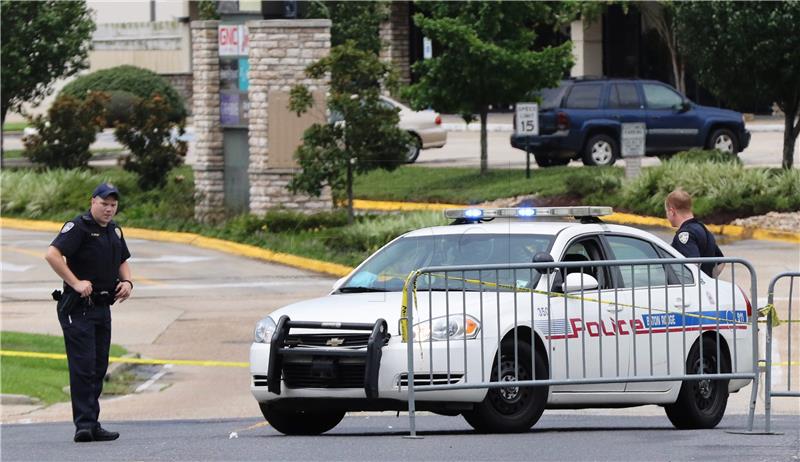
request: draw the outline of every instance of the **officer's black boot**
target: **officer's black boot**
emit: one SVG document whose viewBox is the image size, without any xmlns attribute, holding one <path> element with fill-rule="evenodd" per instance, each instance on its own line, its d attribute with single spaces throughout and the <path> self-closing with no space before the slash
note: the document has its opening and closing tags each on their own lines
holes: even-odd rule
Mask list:
<svg viewBox="0 0 800 462">
<path fill-rule="evenodd" d="M 93 432 L 89 429 L 78 429 L 74 436 L 74 442 L 78 443 L 83 442 L 90 442 L 94 440 Z"/>
<path fill-rule="evenodd" d="M 120 435 L 118 432 L 114 432 L 108 431 L 104 429 L 98 425 L 92 433 L 94 441 L 112 441 L 118 439 Z"/>
</svg>

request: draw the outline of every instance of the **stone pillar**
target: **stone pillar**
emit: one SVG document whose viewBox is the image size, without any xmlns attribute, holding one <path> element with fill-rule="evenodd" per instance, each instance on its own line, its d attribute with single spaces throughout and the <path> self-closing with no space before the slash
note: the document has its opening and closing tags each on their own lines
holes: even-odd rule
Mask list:
<svg viewBox="0 0 800 462">
<path fill-rule="evenodd" d="M 306 211 L 331 208 L 331 198 L 329 189 L 325 189 L 319 198 L 290 194 L 286 187 L 297 169 L 269 169 L 268 117 L 269 101 L 269 91 L 289 92 L 294 85 L 304 84 L 312 91 L 328 92 L 329 76 L 319 79 L 309 79 L 305 73 L 305 67 L 330 54 L 330 20 L 311 19 L 307 20 L 259 20 L 247 22 L 249 34 L 249 136 L 250 160 L 248 169 L 250 185 L 250 213 L 262 215 L 270 208 L 281 207 Z"/>
<path fill-rule="evenodd" d="M 218 21 L 194 21 L 191 25 L 192 38 L 193 96 L 193 123 L 197 137 L 195 147 L 196 161 L 193 167 L 195 182 L 195 218 L 203 222 L 212 222 L 222 220 L 225 214 L 224 203 L 224 174 L 223 135 L 220 123 L 219 85 L 220 81 L 218 44 Z"/>
<path fill-rule="evenodd" d="M 387 21 L 383 22 L 380 26 L 380 37 L 383 43 L 383 47 L 380 54 L 380 58 L 395 65 L 399 75 L 399 82 L 404 85 L 410 84 L 409 31 L 409 12 L 410 6 L 408 1 L 393 1 L 388 3 L 389 17 Z"/>
<path fill-rule="evenodd" d="M 603 33 L 602 20 L 600 19 L 590 23 L 580 19 L 571 23 L 571 39 L 573 43 L 573 51 L 575 59 L 575 64 L 571 71 L 571 77 L 592 76 L 599 76 L 603 75 Z"/>
</svg>

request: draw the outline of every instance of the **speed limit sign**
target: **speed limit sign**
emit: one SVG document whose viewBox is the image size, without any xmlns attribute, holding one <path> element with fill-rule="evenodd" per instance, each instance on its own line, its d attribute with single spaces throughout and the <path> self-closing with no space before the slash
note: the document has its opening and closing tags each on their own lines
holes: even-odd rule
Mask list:
<svg viewBox="0 0 800 462">
<path fill-rule="evenodd" d="M 538 103 L 517 103 L 516 108 L 516 125 L 515 130 L 517 134 L 524 135 L 539 135 L 538 112 Z"/>
</svg>

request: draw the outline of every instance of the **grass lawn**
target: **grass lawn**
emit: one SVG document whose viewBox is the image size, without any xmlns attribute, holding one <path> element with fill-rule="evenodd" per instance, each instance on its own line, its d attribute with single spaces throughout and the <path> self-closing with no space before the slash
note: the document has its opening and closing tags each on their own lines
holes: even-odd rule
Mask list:
<svg viewBox="0 0 800 462">
<path fill-rule="evenodd" d="M 105 148 L 103 149 L 91 150 L 92 156 L 97 156 L 113 154 L 119 154 L 125 152 L 125 148 Z M 12 159 L 25 157 L 24 154 L 24 150 L 20 149 L 6 149 L 3 154 L 5 159 Z"/>
<path fill-rule="evenodd" d="M 26 127 L 28 126 L 28 122 L 5 122 L 7 123 L 3 124 L 2 130 L 5 131 L 21 131 Z"/>
<path fill-rule="evenodd" d="M 354 188 L 356 197 L 362 199 L 425 202 L 440 202 L 462 204 L 472 204 L 500 198 L 522 195 L 557 196 L 572 194 L 574 182 L 590 182 L 592 177 L 601 174 L 622 175 L 623 169 L 614 167 L 586 169 L 569 167 L 557 167 L 531 170 L 531 178 L 525 178 L 525 170 L 491 170 L 483 177 L 476 168 L 439 168 L 404 166 L 392 172 L 376 170 L 364 175 L 356 176 Z"/>
<path fill-rule="evenodd" d="M 39 398 L 46 404 L 69 400 L 69 395 L 63 392 L 63 388 L 69 385 L 69 374 L 66 360 L 27 358 L 3 356 L 0 365 L 0 372 L 2 393 L 9 394 L 20 394 Z M 4 331 L 0 333 L 0 346 L 1 350 L 23 351 L 64 354 L 65 350 L 63 337 L 56 336 Z M 111 356 L 119 356 L 128 352 L 118 345 L 111 345 Z"/>
</svg>

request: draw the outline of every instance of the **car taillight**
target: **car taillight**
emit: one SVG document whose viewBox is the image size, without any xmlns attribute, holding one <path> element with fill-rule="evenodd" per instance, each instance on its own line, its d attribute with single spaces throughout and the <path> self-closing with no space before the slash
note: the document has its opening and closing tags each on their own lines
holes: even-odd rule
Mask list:
<svg viewBox="0 0 800 462">
<path fill-rule="evenodd" d="M 557 115 L 557 129 L 560 131 L 569 129 L 569 118 L 567 114 L 563 112 L 558 112 Z"/>
<path fill-rule="evenodd" d="M 749 299 L 745 293 L 741 288 L 737 286 L 737 287 L 741 293 L 745 301 L 746 305 L 746 314 L 749 319 L 752 315 L 752 308 L 751 303 Z"/>
<path fill-rule="evenodd" d="M 435 120 L 435 124 L 437 125 L 441 125 L 442 121 L 441 116 L 437 114 Z"/>
</svg>

